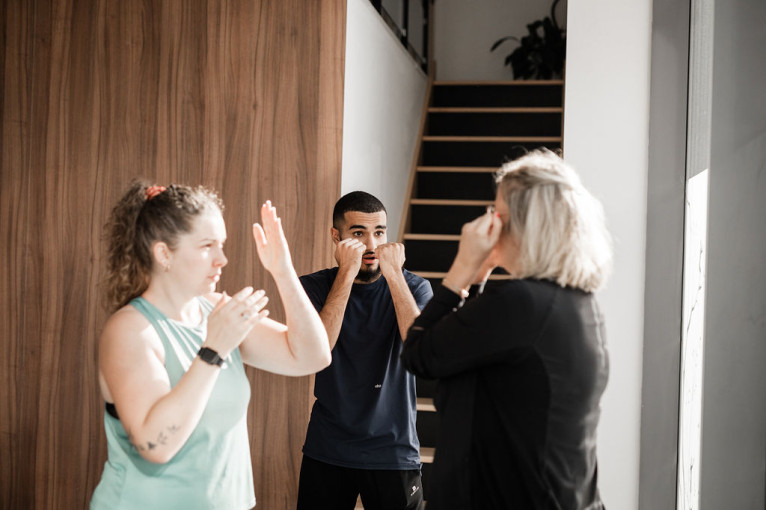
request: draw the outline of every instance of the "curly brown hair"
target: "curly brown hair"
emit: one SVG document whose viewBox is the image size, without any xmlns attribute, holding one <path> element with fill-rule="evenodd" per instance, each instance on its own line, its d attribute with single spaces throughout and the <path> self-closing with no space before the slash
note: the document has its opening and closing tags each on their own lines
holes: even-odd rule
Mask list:
<svg viewBox="0 0 766 510">
<path fill-rule="evenodd" d="M 194 188 L 183 185 L 171 185 L 158 193 L 150 193 L 151 199 L 147 194 L 148 184 L 136 180 L 114 207 L 105 228 L 107 247 L 107 273 L 105 281 L 106 301 L 110 311 L 115 311 L 143 293 L 148 286 L 153 265 L 152 246 L 157 241 L 166 243 L 171 250 L 176 248 L 179 235 L 190 232 L 193 226 L 193 219 L 211 206 L 222 212 L 223 205 L 216 192 L 201 186 Z"/>
</svg>

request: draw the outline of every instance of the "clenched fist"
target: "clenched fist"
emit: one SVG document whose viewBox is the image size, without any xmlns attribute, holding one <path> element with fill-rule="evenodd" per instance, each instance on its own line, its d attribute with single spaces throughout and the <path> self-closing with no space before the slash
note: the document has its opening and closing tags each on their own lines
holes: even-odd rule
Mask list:
<svg viewBox="0 0 766 510">
<path fill-rule="evenodd" d="M 406 259 L 405 254 L 405 249 L 403 244 L 394 242 L 390 242 L 378 246 L 375 251 L 377 257 L 379 261 L 381 273 L 387 278 L 396 272 L 400 272 Z"/>
<path fill-rule="evenodd" d="M 359 269 L 361 265 L 362 256 L 365 251 L 365 245 L 358 240 L 351 238 L 347 238 L 336 243 L 335 254 L 335 258 L 339 266 L 339 270 L 344 271 L 348 270 L 356 273 Z"/>
</svg>

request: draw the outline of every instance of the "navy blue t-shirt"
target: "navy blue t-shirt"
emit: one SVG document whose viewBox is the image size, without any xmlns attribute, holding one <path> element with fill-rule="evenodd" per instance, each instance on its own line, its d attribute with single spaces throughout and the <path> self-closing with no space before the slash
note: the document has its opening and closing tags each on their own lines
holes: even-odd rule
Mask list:
<svg viewBox="0 0 766 510">
<path fill-rule="evenodd" d="M 350 468 L 403 470 L 420 468 L 419 445 L 415 426 L 416 412 L 415 378 L 401 366 L 400 357 L 403 344 L 397 323 L 393 301 L 386 279 L 382 276 L 370 284 L 353 284 L 337 343 L 332 352 L 332 364 L 316 375 L 314 404 L 303 450 L 305 455 L 319 461 Z M 321 311 L 338 271 L 336 267 L 300 277 L 302 285 L 317 310 Z M 423 308 L 432 296 L 431 286 L 426 280 L 403 269 L 403 274 L 419 308 Z"/>
</svg>

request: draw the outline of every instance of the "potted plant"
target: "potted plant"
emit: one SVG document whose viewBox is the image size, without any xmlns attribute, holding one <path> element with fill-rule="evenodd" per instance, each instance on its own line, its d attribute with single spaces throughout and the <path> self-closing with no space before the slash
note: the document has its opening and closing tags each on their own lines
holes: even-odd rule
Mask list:
<svg viewBox="0 0 766 510">
<path fill-rule="evenodd" d="M 551 16 L 541 20 L 537 20 L 527 25 L 528 34 L 520 39 L 514 36 L 507 36 L 500 39 L 493 44 L 490 51 L 494 51 L 504 42 L 510 40 L 519 42 L 519 46 L 505 58 L 505 65 L 510 65 L 515 79 L 550 79 L 561 78 L 563 74 L 566 48 L 566 31 L 558 25 L 555 15 L 555 9 L 560 0 L 554 0 L 551 9 Z"/>
</svg>

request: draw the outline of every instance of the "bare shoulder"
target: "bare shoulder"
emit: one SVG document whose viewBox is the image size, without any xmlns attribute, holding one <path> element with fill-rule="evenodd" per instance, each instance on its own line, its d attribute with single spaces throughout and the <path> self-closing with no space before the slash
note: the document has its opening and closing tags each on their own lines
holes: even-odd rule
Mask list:
<svg viewBox="0 0 766 510">
<path fill-rule="evenodd" d="M 143 346 L 156 352 L 164 358 L 164 350 L 158 335 L 147 318 L 133 306 L 127 305 L 114 313 L 107 321 L 99 339 L 100 352 L 102 356 L 114 355 L 119 356 L 124 355 L 126 350 L 135 350 L 138 346 Z"/>
</svg>

